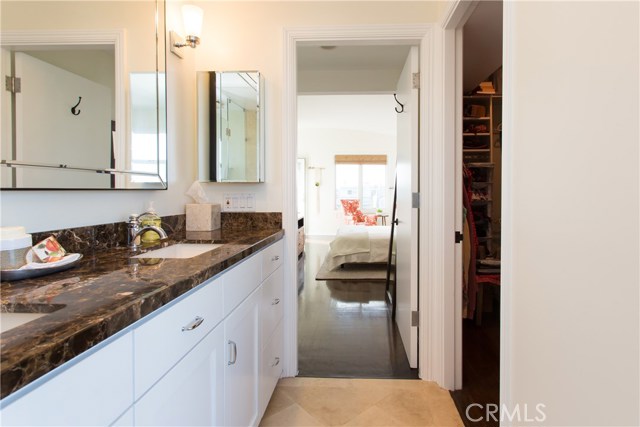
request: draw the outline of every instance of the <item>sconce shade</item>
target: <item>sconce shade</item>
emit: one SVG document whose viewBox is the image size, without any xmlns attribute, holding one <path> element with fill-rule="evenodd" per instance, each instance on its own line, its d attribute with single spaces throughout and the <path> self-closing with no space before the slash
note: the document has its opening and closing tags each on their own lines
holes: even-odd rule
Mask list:
<svg viewBox="0 0 640 427">
<path fill-rule="evenodd" d="M 203 16 L 203 11 L 200 7 L 193 5 L 182 5 L 182 12 L 184 24 L 184 29 L 185 35 L 189 36 L 200 37 L 202 28 Z"/>
</svg>

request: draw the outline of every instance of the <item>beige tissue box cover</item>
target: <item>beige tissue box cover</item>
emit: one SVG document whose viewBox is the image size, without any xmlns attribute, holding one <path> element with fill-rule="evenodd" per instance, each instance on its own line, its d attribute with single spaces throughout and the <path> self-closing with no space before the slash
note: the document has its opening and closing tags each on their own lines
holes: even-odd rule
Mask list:
<svg viewBox="0 0 640 427">
<path fill-rule="evenodd" d="M 220 215 L 221 209 L 221 204 L 186 204 L 186 231 L 208 231 L 221 228 L 221 219 Z"/>
</svg>

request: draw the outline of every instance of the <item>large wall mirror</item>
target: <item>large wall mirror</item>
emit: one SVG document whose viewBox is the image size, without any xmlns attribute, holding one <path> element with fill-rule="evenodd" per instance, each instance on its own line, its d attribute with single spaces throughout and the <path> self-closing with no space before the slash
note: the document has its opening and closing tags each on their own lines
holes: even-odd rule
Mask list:
<svg viewBox="0 0 640 427">
<path fill-rule="evenodd" d="M 198 177 L 201 182 L 264 182 L 264 114 L 263 101 L 264 93 L 261 74 L 256 71 L 237 71 L 231 72 L 203 71 L 197 73 L 198 149 Z"/>
<path fill-rule="evenodd" d="M 0 96 L 1 110 L 0 184 L 3 190 L 42 189 L 165 189 L 167 180 L 165 51 L 165 4 L 163 0 L 103 1 L 21 1 L 3 0 L 0 4 L 0 40 L 3 89 Z"/>
</svg>

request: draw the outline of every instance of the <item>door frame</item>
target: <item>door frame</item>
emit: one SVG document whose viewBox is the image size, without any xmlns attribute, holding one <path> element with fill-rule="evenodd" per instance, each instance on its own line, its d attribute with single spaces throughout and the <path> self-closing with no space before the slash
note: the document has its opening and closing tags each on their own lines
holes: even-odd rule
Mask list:
<svg viewBox="0 0 640 427">
<path fill-rule="evenodd" d="M 462 211 L 462 134 L 463 58 L 463 28 L 471 14 L 475 11 L 479 0 L 465 1 L 458 0 L 452 4 L 441 21 L 443 36 L 444 98 L 443 96 L 444 126 L 443 133 L 446 147 L 453 147 L 445 155 L 444 162 L 449 165 L 453 165 L 453 175 L 450 180 L 456 185 L 447 193 L 453 196 L 445 205 L 445 216 L 453 219 L 453 229 L 447 228 L 451 234 L 463 230 Z M 463 352 L 462 343 L 462 244 L 457 244 L 444 255 L 454 265 L 447 271 L 446 286 L 450 288 L 448 294 L 453 294 L 453 301 L 448 301 L 448 312 L 453 313 L 453 318 L 447 319 L 447 331 L 453 331 L 453 348 L 447 346 L 447 354 L 445 360 L 453 362 L 453 372 L 448 368 L 451 389 L 461 389 L 463 384 L 462 369 Z"/>
<path fill-rule="evenodd" d="M 445 323 L 442 287 L 443 282 L 430 279 L 432 275 L 442 273 L 435 250 L 439 247 L 433 241 L 445 236 L 437 218 L 442 217 L 443 203 L 431 203 L 433 193 L 441 192 L 442 177 L 436 176 L 441 169 L 428 167 L 437 159 L 439 150 L 443 148 L 441 133 L 442 116 L 440 111 L 442 92 L 439 82 L 441 69 L 436 68 L 440 33 L 437 24 L 407 25 L 322 26 L 285 28 L 283 32 L 283 59 L 282 152 L 283 226 L 285 234 L 284 260 L 283 264 L 286 286 L 284 294 L 284 356 L 283 376 L 296 376 L 298 372 L 297 317 L 298 310 L 297 295 L 297 219 L 296 196 L 297 122 L 297 65 L 296 48 L 299 43 L 329 42 L 333 45 L 342 44 L 409 44 L 418 45 L 420 50 L 420 137 L 419 181 L 422 194 L 420 206 L 419 258 L 418 271 L 427 273 L 419 277 L 419 325 L 418 337 L 421 350 L 418 361 L 420 378 L 434 381 L 446 388 L 453 388 L 444 379 L 442 350 L 444 340 L 448 338 L 441 328 Z M 449 341 L 453 341 L 453 330 Z M 432 235 L 436 239 L 426 239 Z"/>
</svg>

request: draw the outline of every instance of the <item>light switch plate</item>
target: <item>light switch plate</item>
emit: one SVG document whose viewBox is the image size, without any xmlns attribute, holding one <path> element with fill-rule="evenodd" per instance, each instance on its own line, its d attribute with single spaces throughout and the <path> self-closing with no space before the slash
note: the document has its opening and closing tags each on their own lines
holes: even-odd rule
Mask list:
<svg viewBox="0 0 640 427">
<path fill-rule="evenodd" d="M 255 193 L 224 193 L 223 197 L 222 210 L 228 212 L 246 212 L 255 211 Z"/>
</svg>

